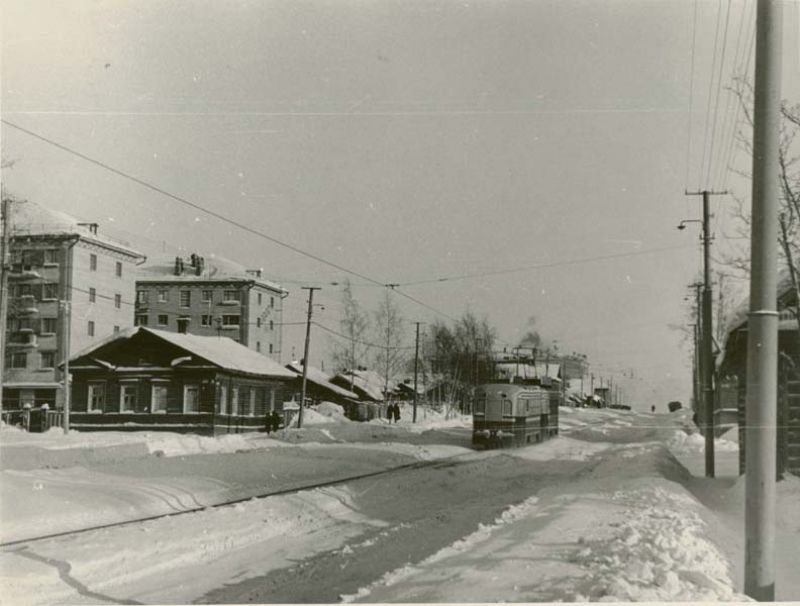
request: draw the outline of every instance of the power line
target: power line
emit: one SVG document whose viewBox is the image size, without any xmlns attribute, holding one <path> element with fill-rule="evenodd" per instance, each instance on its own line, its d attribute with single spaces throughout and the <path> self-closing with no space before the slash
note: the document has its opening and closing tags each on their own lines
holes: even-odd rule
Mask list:
<svg viewBox="0 0 800 606">
<path fill-rule="evenodd" d="M 249 233 L 341 271 L 379 285 L 384 285 L 376 280 L 332 262 L 317 255 L 310 253 L 290 244 L 281 241 L 271 236 L 202 206 L 183 197 L 171 193 L 142 179 L 129 174 L 100 161 L 4 119 L 0 119 L 0 122 L 73 155 L 144 187 L 224 222 L 239 228 Z"/>
<path fill-rule="evenodd" d="M 717 87 L 711 138 L 711 144 L 709 152 L 709 161 L 706 174 L 706 183 L 708 183 L 711 176 L 711 170 L 714 160 L 714 149 L 716 141 L 716 132 L 720 93 L 724 68 L 731 9 L 732 0 L 728 0 L 724 30 L 722 50 L 719 71 L 717 81 Z"/>
<path fill-rule="evenodd" d="M 478 273 L 455 275 L 437 278 L 400 283 L 396 286 L 412 286 L 443 282 L 469 279 L 529 271 L 533 270 L 581 264 L 583 263 L 638 256 L 649 254 L 679 250 L 689 248 L 687 245 L 676 246 L 642 250 L 638 251 L 590 257 L 586 257 L 564 261 L 531 265 L 501 270 L 492 270 Z M 404 294 L 403 296 L 411 298 Z"/>
<path fill-rule="evenodd" d="M 694 90 L 695 51 L 696 47 L 696 34 L 697 16 L 698 0 L 695 0 L 694 4 L 692 34 L 691 59 L 689 78 L 689 97 L 687 117 L 687 128 L 688 132 L 686 154 L 686 172 L 685 177 L 686 187 L 688 188 L 690 165 L 693 124 L 692 113 Z"/>
<path fill-rule="evenodd" d="M 712 94 L 714 78 L 716 67 L 719 34 L 721 19 L 721 10 L 718 9 L 717 16 L 716 28 L 711 68 L 711 73 L 709 77 L 709 84 L 707 100 L 705 131 L 703 146 L 703 151 L 700 174 L 698 176 L 701 181 L 705 172 L 708 144 L 708 140 L 710 124 Z"/>
</svg>

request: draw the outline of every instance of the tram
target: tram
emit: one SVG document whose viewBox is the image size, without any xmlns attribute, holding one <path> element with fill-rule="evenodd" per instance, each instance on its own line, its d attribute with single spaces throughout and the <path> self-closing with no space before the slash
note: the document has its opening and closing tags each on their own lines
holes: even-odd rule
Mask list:
<svg viewBox="0 0 800 606">
<path fill-rule="evenodd" d="M 549 390 L 537 385 L 524 385 L 505 383 L 491 383 L 477 387 L 473 413 L 473 426 L 472 443 L 475 447 L 486 448 L 517 447 L 539 442 L 554 436 L 558 435 L 558 412 L 561 401 L 561 392 L 554 390 Z"/>
</svg>

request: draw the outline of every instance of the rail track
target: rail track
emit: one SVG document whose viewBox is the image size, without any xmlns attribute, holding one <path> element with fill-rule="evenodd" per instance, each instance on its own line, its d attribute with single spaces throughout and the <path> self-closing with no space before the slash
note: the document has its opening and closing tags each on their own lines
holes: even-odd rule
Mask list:
<svg viewBox="0 0 800 606">
<path fill-rule="evenodd" d="M 375 471 L 351 475 L 326 481 L 300 485 L 262 493 L 253 494 L 212 504 L 188 508 L 178 511 L 139 517 L 127 520 L 96 525 L 8 541 L 0 542 L 0 549 L 6 549 L 53 539 L 72 536 L 77 536 L 99 530 L 128 526 L 157 519 L 171 518 L 207 510 L 228 507 L 251 500 L 298 493 L 303 491 L 343 484 L 354 481 L 396 473 L 410 470 L 439 467 L 444 468 L 459 464 L 459 459 L 469 456 L 475 456 L 473 451 L 426 461 L 419 461 Z M 487 456 L 499 454 L 487 452 Z"/>
</svg>

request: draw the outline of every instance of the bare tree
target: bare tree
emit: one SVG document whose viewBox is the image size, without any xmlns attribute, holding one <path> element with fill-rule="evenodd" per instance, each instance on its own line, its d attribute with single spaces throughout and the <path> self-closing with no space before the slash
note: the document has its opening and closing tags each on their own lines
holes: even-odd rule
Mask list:
<svg viewBox="0 0 800 606">
<path fill-rule="evenodd" d="M 345 343 L 337 342 L 333 345 L 332 357 L 336 368 L 343 371 L 353 371 L 367 362 L 371 347 L 367 340 L 370 324 L 368 313 L 362 308 L 354 296 L 350 281 L 346 279 L 342 291 L 342 316 L 340 320 L 340 329 L 342 334 L 346 339 Z M 352 387 L 353 376 L 351 373 L 351 389 Z"/>
<path fill-rule="evenodd" d="M 378 348 L 374 360 L 375 367 L 384 373 L 384 390 L 388 397 L 388 386 L 397 373 L 401 371 L 406 361 L 407 350 L 402 344 L 405 334 L 404 321 L 397 304 L 392 297 L 391 289 L 387 288 L 385 295 L 374 315 L 374 326 L 375 342 L 386 344 Z"/>
</svg>

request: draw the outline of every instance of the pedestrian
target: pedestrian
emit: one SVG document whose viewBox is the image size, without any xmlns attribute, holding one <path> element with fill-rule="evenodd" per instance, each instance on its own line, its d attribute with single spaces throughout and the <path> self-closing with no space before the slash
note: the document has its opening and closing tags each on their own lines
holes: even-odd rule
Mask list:
<svg viewBox="0 0 800 606">
<path fill-rule="evenodd" d="M 651 408 L 651 412 L 654 413 L 655 411 L 655 407 L 656 409 L 655 405 L 652 405 Z"/>
<path fill-rule="evenodd" d="M 399 403 L 395 403 L 394 406 L 394 412 L 393 410 L 395 423 L 399 422 L 400 418 L 400 410 Z"/>
</svg>

